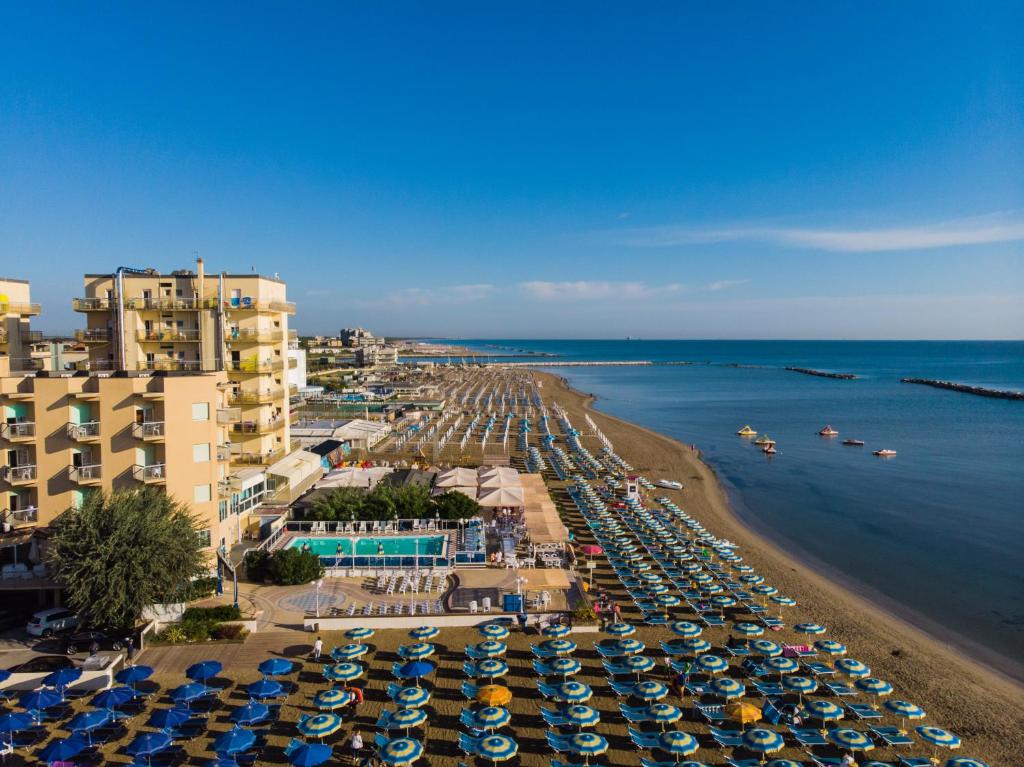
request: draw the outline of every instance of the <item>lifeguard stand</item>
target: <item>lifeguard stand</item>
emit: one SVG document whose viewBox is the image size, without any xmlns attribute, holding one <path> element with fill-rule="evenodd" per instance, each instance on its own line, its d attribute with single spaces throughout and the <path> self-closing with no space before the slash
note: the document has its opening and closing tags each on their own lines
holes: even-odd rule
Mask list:
<svg viewBox="0 0 1024 767">
<path fill-rule="evenodd" d="M 638 479 L 636 476 L 629 476 L 626 481 L 626 498 L 629 500 L 634 500 L 638 501 L 641 499 L 640 492 L 640 487 Z"/>
</svg>

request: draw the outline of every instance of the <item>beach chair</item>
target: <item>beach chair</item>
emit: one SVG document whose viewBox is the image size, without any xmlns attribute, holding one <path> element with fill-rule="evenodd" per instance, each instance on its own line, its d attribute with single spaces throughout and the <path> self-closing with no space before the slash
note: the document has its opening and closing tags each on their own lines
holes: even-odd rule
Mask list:
<svg viewBox="0 0 1024 767">
<path fill-rule="evenodd" d="M 468 681 L 463 681 L 460 687 L 460 690 L 464 697 L 470 700 L 474 700 L 478 690 L 478 685 Z M 389 689 L 389 696 L 390 694 L 390 687 Z"/>
<path fill-rule="evenodd" d="M 726 759 L 726 764 L 730 767 L 760 767 L 761 761 L 757 759 L 736 760 L 728 757 Z"/>
<path fill-rule="evenodd" d="M 595 643 L 594 648 L 603 658 L 616 658 L 620 657 L 624 654 L 616 648 L 610 648 L 607 646 Z"/>
<path fill-rule="evenodd" d="M 619 709 L 625 719 L 631 723 L 641 723 L 647 720 L 648 716 L 647 707 L 632 707 L 624 704 L 620 704 Z"/>
<path fill-rule="evenodd" d="M 743 743 L 743 737 L 741 731 L 725 730 L 712 726 L 708 730 L 715 741 L 723 748 L 733 748 L 740 747 Z"/>
<path fill-rule="evenodd" d="M 567 726 L 570 724 L 560 712 L 550 710 L 543 708 L 540 709 L 542 719 L 550 727 L 560 727 Z"/>
<path fill-rule="evenodd" d="M 724 705 L 718 704 L 698 704 L 694 704 L 695 711 L 711 725 L 723 723 L 727 720 Z"/>
<path fill-rule="evenodd" d="M 827 745 L 828 741 L 826 737 L 819 730 L 811 728 L 797 728 L 790 726 L 786 728 L 801 745 L 807 747 Z"/>
<path fill-rule="evenodd" d="M 672 761 L 657 761 L 641 757 L 641 767 L 678 767 L 678 762 Z"/>
<path fill-rule="evenodd" d="M 832 757 L 824 757 L 811 754 L 811 758 L 814 764 L 818 767 L 842 767 L 841 759 Z"/>
<path fill-rule="evenodd" d="M 869 727 L 870 731 L 883 741 L 886 746 L 896 747 L 913 745 L 914 740 L 899 728 L 890 726 L 882 727 Z"/>
<path fill-rule="evenodd" d="M 858 720 L 871 720 L 880 719 L 882 716 L 881 712 L 873 706 L 867 704 L 847 703 L 846 707 Z"/>
<path fill-rule="evenodd" d="M 467 677 L 474 678 L 476 675 L 476 668 L 475 664 L 469 661 L 465 661 L 463 664 L 462 670 Z"/>
<path fill-rule="evenodd" d="M 774 618 L 764 615 L 758 616 L 761 623 L 767 628 L 772 629 L 781 628 L 785 626 L 784 620 Z"/>
<path fill-rule="evenodd" d="M 684 686 L 685 690 L 692 695 L 699 697 L 707 693 L 707 683 L 700 681 L 687 681 Z"/>
<path fill-rule="evenodd" d="M 829 681 L 824 683 L 825 687 L 831 691 L 834 695 L 841 696 L 851 696 L 857 694 L 856 690 L 844 682 L 836 681 Z"/>
<path fill-rule="evenodd" d="M 805 662 L 801 664 L 816 676 L 827 676 L 835 674 L 835 668 L 829 665 L 819 662 Z"/>
<path fill-rule="evenodd" d="M 906 757 L 898 757 L 898 763 L 900 767 L 934 767 L 932 761 L 926 758 Z"/>
<path fill-rule="evenodd" d="M 660 746 L 660 733 L 648 733 L 642 732 L 629 726 L 628 733 L 631 741 L 639 748 L 646 750 L 651 750 Z"/>
<path fill-rule="evenodd" d="M 726 624 L 725 619 L 719 615 L 702 615 L 701 620 L 708 628 L 724 627 Z"/>
<path fill-rule="evenodd" d="M 633 683 L 610 681 L 609 686 L 616 694 L 623 697 L 627 697 L 632 695 L 634 686 Z"/>
<path fill-rule="evenodd" d="M 771 698 L 776 698 L 784 695 L 785 691 L 781 684 L 776 682 L 769 682 L 754 680 L 750 684 L 762 695 Z"/>
</svg>

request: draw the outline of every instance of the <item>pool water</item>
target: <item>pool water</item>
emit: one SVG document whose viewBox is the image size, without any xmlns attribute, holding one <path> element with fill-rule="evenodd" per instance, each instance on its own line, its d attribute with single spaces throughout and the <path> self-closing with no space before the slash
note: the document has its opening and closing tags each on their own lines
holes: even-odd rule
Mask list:
<svg viewBox="0 0 1024 767">
<path fill-rule="evenodd" d="M 355 541 L 355 556 L 376 556 L 382 554 L 388 556 L 444 556 L 448 536 L 440 535 L 424 536 L 352 537 L 333 536 L 299 537 L 291 539 L 288 548 L 301 548 L 306 543 L 314 553 L 322 557 L 352 556 L 352 545 Z"/>
</svg>

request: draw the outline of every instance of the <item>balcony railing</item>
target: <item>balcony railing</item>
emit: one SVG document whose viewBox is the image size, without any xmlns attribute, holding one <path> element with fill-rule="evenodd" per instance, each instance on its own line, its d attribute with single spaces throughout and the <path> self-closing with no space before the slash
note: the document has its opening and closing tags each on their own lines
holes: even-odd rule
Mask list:
<svg viewBox="0 0 1024 767">
<path fill-rule="evenodd" d="M 166 481 L 166 469 L 165 464 L 161 463 L 146 465 L 136 465 L 134 468 L 134 475 L 136 480 L 148 483 L 157 483 Z"/>
<path fill-rule="evenodd" d="M 199 329 L 160 329 L 158 330 L 142 330 L 137 332 L 137 341 L 142 342 L 176 343 L 189 342 L 196 342 L 200 340 L 200 333 Z"/>
<path fill-rule="evenodd" d="M 296 310 L 296 306 L 293 302 L 281 301 L 260 301 L 246 297 L 236 300 L 232 300 L 225 302 L 225 309 L 229 312 L 266 311 L 294 314 Z"/>
<path fill-rule="evenodd" d="M 112 331 L 109 329 L 98 328 L 96 329 L 79 329 L 75 331 L 74 336 L 75 340 L 84 343 L 106 343 L 112 341 Z"/>
<path fill-rule="evenodd" d="M 22 341 L 29 343 L 38 343 L 44 341 L 44 335 L 42 331 L 34 331 L 30 330 L 22 333 Z"/>
<path fill-rule="evenodd" d="M 232 456 L 231 451 L 231 445 L 218 445 L 216 450 L 217 460 L 222 462 L 230 460 Z"/>
<path fill-rule="evenodd" d="M 78 441 L 89 441 L 94 440 L 100 437 L 101 426 L 99 421 L 93 421 L 82 423 L 67 423 L 66 428 L 67 434 L 70 439 Z"/>
<path fill-rule="evenodd" d="M 30 483 L 36 481 L 37 477 L 37 466 L 33 464 L 23 464 L 21 465 L 4 467 L 4 475 L 6 480 L 12 484 L 17 484 Z"/>
<path fill-rule="evenodd" d="M 269 465 L 283 458 L 288 453 L 283 449 L 280 449 L 263 453 L 244 452 L 232 455 L 231 459 L 232 463 L 243 465 Z"/>
<path fill-rule="evenodd" d="M 91 464 L 89 465 L 73 466 L 69 467 L 69 477 L 71 481 L 80 484 L 92 484 L 98 482 L 102 479 L 102 464 Z"/>
<path fill-rule="evenodd" d="M 151 360 L 138 363 L 138 369 L 141 371 L 202 371 L 202 362 L 198 360 L 176 360 L 166 359 L 164 360 Z"/>
<path fill-rule="evenodd" d="M 229 395 L 228 400 L 229 404 L 234 405 L 253 405 L 266 404 L 281 400 L 285 397 L 285 390 L 282 388 L 275 388 L 256 391 L 248 391 L 234 392 Z"/>
<path fill-rule="evenodd" d="M 283 418 L 279 418 L 266 421 L 245 421 L 231 425 L 231 432 L 235 434 L 249 434 L 251 435 L 271 433 L 284 427 L 285 421 Z"/>
<path fill-rule="evenodd" d="M 23 303 L 3 301 L 0 304 L 0 315 L 5 314 L 16 314 L 24 316 L 29 315 L 37 315 L 41 313 L 41 305 L 37 303 Z"/>
<path fill-rule="evenodd" d="M 25 509 L 18 509 L 14 510 L 6 509 L 0 510 L 0 520 L 11 525 L 13 527 L 17 527 L 23 525 L 34 524 L 38 522 L 38 510 L 34 507 L 30 507 Z"/>
<path fill-rule="evenodd" d="M 284 363 L 282 359 L 272 359 L 260 360 L 252 358 L 245 360 L 233 361 L 229 362 L 227 367 L 229 371 L 248 373 L 267 373 L 281 371 L 284 367 Z"/>
<path fill-rule="evenodd" d="M 113 360 L 96 359 L 98 360 L 84 360 L 78 361 L 73 364 L 73 369 L 79 371 L 87 372 L 92 371 L 112 371 L 115 367 Z"/>
<path fill-rule="evenodd" d="M 0 436 L 10 441 L 29 440 L 35 438 L 36 432 L 36 426 L 35 422 L 27 421 L 22 422 L 8 423 L 0 424 Z"/>
<path fill-rule="evenodd" d="M 126 308 L 136 310 L 185 311 L 193 311 L 217 308 L 217 301 L 214 297 L 205 299 L 178 297 L 137 297 L 126 300 Z"/>
<path fill-rule="evenodd" d="M 72 307 L 74 311 L 86 312 L 89 311 L 110 311 L 112 307 L 112 300 L 105 298 L 74 298 L 72 301 Z"/>
<path fill-rule="evenodd" d="M 132 424 L 132 434 L 135 439 L 160 441 L 164 439 L 165 433 L 165 421 L 147 421 L 145 422 L 137 422 Z"/>
<path fill-rule="evenodd" d="M 0 343 L 6 343 L 8 340 L 8 331 L 4 328 L 0 327 Z"/>
<path fill-rule="evenodd" d="M 226 334 L 226 339 L 229 343 L 233 342 L 246 343 L 272 343 L 279 342 L 284 340 L 284 333 L 282 330 L 260 329 L 239 328 L 237 329 L 229 329 Z"/>
</svg>

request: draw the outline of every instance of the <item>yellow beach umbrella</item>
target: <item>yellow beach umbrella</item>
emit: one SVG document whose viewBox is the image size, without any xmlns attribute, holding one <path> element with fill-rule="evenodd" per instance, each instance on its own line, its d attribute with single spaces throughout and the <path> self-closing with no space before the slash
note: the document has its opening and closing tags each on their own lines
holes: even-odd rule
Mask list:
<svg viewBox="0 0 1024 767">
<path fill-rule="evenodd" d="M 727 717 L 732 720 L 738 722 L 743 726 L 747 724 L 757 722 L 762 719 L 762 710 L 751 704 L 744 702 L 737 702 L 728 705 L 725 710 Z"/>
<path fill-rule="evenodd" d="M 480 688 L 477 692 L 476 697 L 477 701 L 487 706 L 506 706 L 512 699 L 512 693 L 507 687 L 500 685 L 487 685 Z"/>
</svg>

